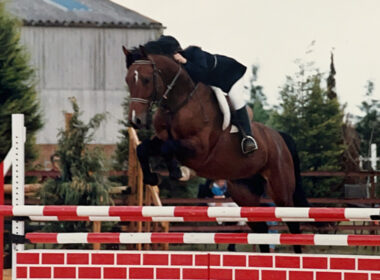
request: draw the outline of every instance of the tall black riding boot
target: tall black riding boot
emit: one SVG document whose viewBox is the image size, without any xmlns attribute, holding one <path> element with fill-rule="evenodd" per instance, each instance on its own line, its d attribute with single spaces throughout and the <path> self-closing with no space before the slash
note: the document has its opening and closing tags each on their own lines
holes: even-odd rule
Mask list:
<svg viewBox="0 0 380 280">
<path fill-rule="evenodd" d="M 238 127 L 243 136 L 243 138 L 241 142 L 241 147 L 243 154 L 248 154 L 258 149 L 258 146 L 256 141 L 253 136 L 252 132 L 249 118 L 246 106 L 242 108 L 237 110 L 233 113 L 234 117 L 234 121 Z"/>
</svg>

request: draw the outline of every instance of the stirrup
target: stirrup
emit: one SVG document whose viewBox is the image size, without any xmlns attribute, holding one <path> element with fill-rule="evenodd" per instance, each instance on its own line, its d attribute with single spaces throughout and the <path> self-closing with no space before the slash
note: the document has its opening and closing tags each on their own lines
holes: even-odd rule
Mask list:
<svg viewBox="0 0 380 280">
<path fill-rule="evenodd" d="M 258 149 L 258 146 L 256 141 L 252 136 L 248 136 L 248 135 L 244 137 L 241 142 L 241 149 L 243 153 L 244 154 L 248 154 Z"/>
</svg>

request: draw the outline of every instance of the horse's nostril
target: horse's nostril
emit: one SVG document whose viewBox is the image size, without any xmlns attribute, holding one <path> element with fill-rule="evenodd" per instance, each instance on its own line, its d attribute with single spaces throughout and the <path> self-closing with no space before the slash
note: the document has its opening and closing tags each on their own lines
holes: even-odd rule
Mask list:
<svg viewBox="0 0 380 280">
<path fill-rule="evenodd" d="M 140 125 L 141 124 L 141 120 L 137 118 L 136 120 L 136 124 Z"/>
</svg>

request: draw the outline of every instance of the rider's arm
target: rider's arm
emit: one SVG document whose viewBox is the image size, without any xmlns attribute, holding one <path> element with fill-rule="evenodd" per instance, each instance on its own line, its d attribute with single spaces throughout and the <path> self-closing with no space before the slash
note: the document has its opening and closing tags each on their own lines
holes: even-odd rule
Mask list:
<svg viewBox="0 0 380 280">
<path fill-rule="evenodd" d="M 187 63 L 187 59 L 184 57 L 179 53 L 175 53 L 173 56 L 174 60 L 176 60 L 178 63 L 185 64 Z"/>
<path fill-rule="evenodd" d="M 191 78 L 196 82 L 200 81 L 207 84 L 207 78 L 209 73 L 213 68 L 214 62 L 214 56 L 204 51 L 198 47 L 193 46 L 186 49 L 182 52 L 177 55 L 179 56 L 174 57 L 178 62 L 182 63 L 184 67 L 187 71 Z"/>
</svg>

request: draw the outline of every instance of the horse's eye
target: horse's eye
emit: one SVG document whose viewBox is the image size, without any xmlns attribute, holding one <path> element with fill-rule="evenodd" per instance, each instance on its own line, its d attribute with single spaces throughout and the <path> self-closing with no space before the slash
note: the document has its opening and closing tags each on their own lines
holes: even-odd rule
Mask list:
<svg viewBox="0 0 380 280">
<path fill-rule="evenodd" d="M 141 80 L 144 85 L 147 85 L 150 81 L 150 79 L 148 78 L 142 77 Z"/>
</svg>

